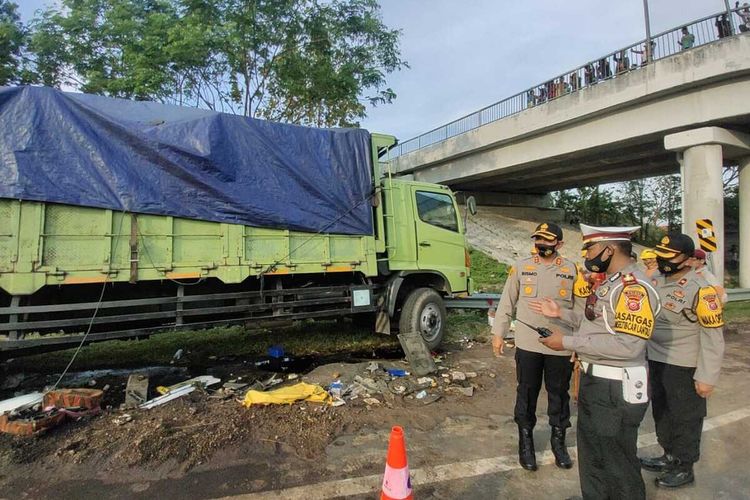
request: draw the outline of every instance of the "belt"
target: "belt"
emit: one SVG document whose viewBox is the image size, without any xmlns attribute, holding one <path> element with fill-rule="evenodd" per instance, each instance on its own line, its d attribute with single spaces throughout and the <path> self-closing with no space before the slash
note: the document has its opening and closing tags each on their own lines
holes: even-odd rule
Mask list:
<svg viewBox="0 0 750 500">
<path fill-rule="evenodd" d="M 597 377 L 606 379 L 622 381 L 623 379 L 623 368 L 603 365 L 594 364 L 589 362 L 581 361 L 581 363 L 584 373 Z"/>
</svg>

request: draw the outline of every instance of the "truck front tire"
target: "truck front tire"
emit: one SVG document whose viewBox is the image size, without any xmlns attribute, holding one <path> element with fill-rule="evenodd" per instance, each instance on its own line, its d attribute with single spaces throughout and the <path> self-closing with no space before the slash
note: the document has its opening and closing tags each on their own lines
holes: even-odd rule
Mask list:
<svg viewBox="0 0 750 500">
<path fill-rule="evenodd" d="M 424 287 L 416 289 L 410 292 L 402 308 L 399 323 L 400 333 L 419 332 L 429 348 L 434 349 L 440 345 L 445 331 L 447 316 L 445 305 L 440 294 L 433 289 Z"/>
</svg>

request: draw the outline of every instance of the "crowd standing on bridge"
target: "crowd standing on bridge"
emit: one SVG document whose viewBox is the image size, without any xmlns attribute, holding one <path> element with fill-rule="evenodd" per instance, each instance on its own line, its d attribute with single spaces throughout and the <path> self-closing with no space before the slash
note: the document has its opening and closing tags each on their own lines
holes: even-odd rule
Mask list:
<svg viewBox="0 0 750 500">
<path fill-rule="evenodd" d="M 516 328 L 516 355 L 517 391 L 514 417 L 519 429 L 519 462 L 526 470 L 536 470 L 533 437 L 536 403 L 543 378 L 547 391 L 552 450 L 558 467 L 568 468 L 572 466 L 564 441 L 570 414 L 568 392 L 572 373 L 574 398 L 578 401 L 577 441 L 580 484 L 584 499 L 616 498 L 645 499 L 645 486 L 640 469 L 658 472 L 657 487 L 674 488 L 694 482 L 693 466 L 699 459 L 702 424 L 707 412 L 706 401 L 717 382 L 724 352 L 722 302 L 724 291 L 704 266 L 707 254 L 695 248 L 690 236 L 677 233 L 665 236 L 655 248 L 642 251 L 643 268 L 637 265 L 630 238 L 639 227 L 595 227 L 582 224 L 584 271 L 558 254 L 564 235 L 558 226 L 550 222 L 539 225 L 533 235 L 534 249 L 531 257 L 517 261 L 510 271 L 493 324 L 493 349 L 497 357 L 503 354 L 512 315 L 519 321 Z M 658 439 L 664 451 L 660 457 L 637 458 L 637 434 L 650 400 Z"/>
</svg>

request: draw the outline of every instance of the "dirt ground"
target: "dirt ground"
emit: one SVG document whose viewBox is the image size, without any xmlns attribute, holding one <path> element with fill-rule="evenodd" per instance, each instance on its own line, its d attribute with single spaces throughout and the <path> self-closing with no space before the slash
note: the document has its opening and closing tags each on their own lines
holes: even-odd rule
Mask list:
<svg viewBox="0 0 750 500">
<path fill-rule="evenodd" d="M 512 413 L 515 390 L 513 348 L 499 359 L 493 357 L 488 343 L 460 342 L 446 347 L 435 384 L 429 391 L 441 397 L 426 405 L 414 397 L 416 393 L 375 395 L 381 404 L 366 404 L 361 397 L 339 407 L 303 402 L 288 406 L 243 407 L 236 398 L 218 399 L 200 391 L 148 411 L 129 410 L 133 420 L 119 426 L 114 420 L 125 412 L 117 409 L 118 399 L 110 396 L 110 407 L 100 416 L 69 423 L 36 437 L 22 438 L 0 435 L 0 495 L 17 498 L 83 497 L 130 498 L 211 498 L 279 489 L 346 477 L 382 474 L 390 426 L 399 425 L 406 429 L 410 455 L 417 465 L 495 456 L 500 446 L 513 450 L 515 435 Z M 727 330 L 727 342 L 741 363 L 730 356 L 727 366 L 728 377 L 740 377 L 746 369 L 747 356 L 740 340 L 750 331 L 750 324 L 738 323 Z M 441 374 L 455 372 L 476 372 L 477 377 L 455 382 Z M 421 490 L 434 498 L 455 498 L 429 486 Z M 406 366 L 393 359 L 379 359 L 383 366 Z M 460 388 L 474 387 L 472 397 L 461 393 Z M 546 412 L 545 398 L 540 398 L 539 414 Z M 565 484 L 575 491 L 576 486 L 567 477 Z M 120 392 L 118 378 L 109 382 Z M 172 372 L 168 377 L 187 377 Z M 368 375 L 358 367 L 357 374 Z"/>
<path fill-rule="evenodd" d="M 256 473 L 245 491 L 266 489 L 274 484 L 277 474 L 268 468 L 271 463 L 284 468 L 297 468 L 311 477 L 322 477 L 328 473 L 320 464 L 328 446 L 339 436 L 378 426 L 390 421 L 407 427 L 428 429 L 449 416 L 459 404 L 479 415 L 486 414 L 496 392 L 513 375 L 509 366 L 499 366 L 489 355 L 489 344 L 460 342 L 446 347 L 435 382 L 427 391 L 440 399 L 426 405 L 415 398 L 416 390 L 406 395 L 375 391 L 371 394 L 381 404 L 365 404 L 362 396 L 339 407 L 313 403 L 243 407 L 240 402 L 241 394 L 221 400 L 211 391 L 199 391 L 150 410 L 119 410 L 126 374 L 111 376 L 93 373 L 89 376 L 97 387 L 108 386 L 102 415 L 65 423 L 59 427 L 34 437 L 16 437 L 0 433 L 0 491 L 19 496 L 45 497 L 58 487 L 61 477 L 110 484 L 183 478 L 202 471 L 220 469 L 238 461 L 264 465 L 269 474 Z M 235 364 L 207 371 L 222 378 L 253 377 L 259 374 L 253 369 L 244 370 Z M 151 386 L 170 383 L 193 375 L 173 367 L 152 378 Z M 53 379 L 53 375 L 27 374 L 25 387 L 30 390 Z M 454 371 L 475 372 L 477 377 L 456 381 L 439 375 Z M 409 370 L 404 361 L 379 358 L 380 364 Z M 474 388 L 473 396 L 461 395 L 459 387 Z M 121 425 L 115 421 L 125 413 L 133 418 Z M 395 379 L 383 374 L 379 379 L 387 382 Z M 415 385 L 417 376 L 404 379 Z M 31 486 L 26 479 L 30 476 L 37 478 Z M 368 376 L 368 371 L 360 369 L 358 374 Z"/>
</svg>

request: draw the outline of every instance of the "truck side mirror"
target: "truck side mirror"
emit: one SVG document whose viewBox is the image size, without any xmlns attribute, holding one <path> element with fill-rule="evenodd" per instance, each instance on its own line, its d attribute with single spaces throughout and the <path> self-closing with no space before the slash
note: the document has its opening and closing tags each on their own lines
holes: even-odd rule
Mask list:
<svg viewBox="0 0 750 500">
<path fill-rule="evenodd" d="M 474 196 L 469 196 L 466 200 L 466 208 L 467 212 L 471 214 L 473 216 L 477 214 L 477 209 L 476 200 Z"/>
</svg>

